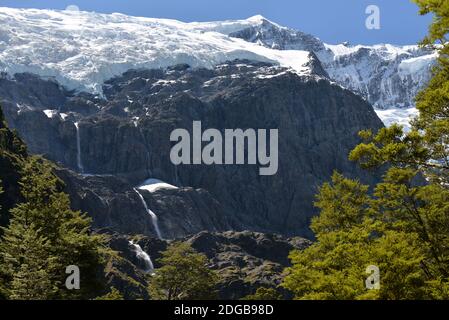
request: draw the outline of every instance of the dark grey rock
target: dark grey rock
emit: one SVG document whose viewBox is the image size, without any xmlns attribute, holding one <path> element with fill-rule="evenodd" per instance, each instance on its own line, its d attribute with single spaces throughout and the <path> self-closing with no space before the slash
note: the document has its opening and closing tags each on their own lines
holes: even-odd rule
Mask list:
<svg viewBox="0 0 449 320">
<path fill-rule="evenodd" d="M 287 257 L 292 250 L 302 250 L 310 246 L 310 241 L 300 238 L 288 238 L 273 234 L 265 234 L 247 231 L 241 232 L 231 232 L 217 233 L 203 232 L 193 236 L 186 241 L 197 251 L 203 253 L 209 258 L 212 268 L 218 271 L 221 278 L 219 289 L 220 299 L 239 299 L 247 295 L 253 294 L 259 287 L 277 288 L 286 298 L 290 295 L 278 287 L 281 282 L 283 270 L 291 264 Z"/>
<path fill-rule="evenodd" d="M 29 146 L 31 152 L 42 154 L 68 168 L 78 171 L 76 130 L 74 122 L 78 122 L 83 173 L 91 176 L 62 175 L 68 186 L 74 207 L 88 212 L 94 219 L 95 228 L 111 227 L 120 232 L 154 235 L 150 221 L 132 188 L 148 178 L 156 178 L 180 187 L 177 191 L 163 191 L 145 195 L 148 204 L 159 216 L 162 230 L 170 239 L 201 231 L 248 230 L 312 237 L 308 227 L 310 218 L 317 213 L 313 206 L 314 196 L 322 183 L 328 181 L 334 170 L 367 183 L 378 182 L 380 173 L 361 170 L 347 159 L 348 154 L 359 142 L 357 131 L 369 128 L 375 131 L 383 126 L 372 107 L 361 98 L 327 80 L 325 72 L 316 59 L 312 59 L 314 75 L 301 77 L 285 69 L 265 63 L 246 61 L 231 61 L 211 69 L 194 69 L 182 64 L 163 70 L 131 70 L 104 83 L 104 100 L 85 93 L 68 92 L 53 82 L 26 75 L 16 75 L 15 79 L 3 78 L 0 83 L 5 89 L 0 91 L 5 97 L 6 118 L 12 127 L 16 128 Z M 241 165 L 237 166 L 173 165 L 169 157 L 172 144 L 168 139 L 173 129 L 184 128 L 190 131 L 194 120 L 201 120 L 204 128 L 279 129 L 279 172 L 273 176 L 259 176 L 259 166 Z M 46 109 L 57 110 L 50 119 L 42 113 Z M 54 99 L 41 98 L 47 93 L 55 95 Z"/>
<path fill-rule="evenodd" d="M 220 277 L 218 289 L 220 299 L 239 299 L 254 293 L 260 287 L 277 288 L 286 298 L 290 297 L 288 292 L 278 288 L 282 280 L 283 270 L 290 265 L 288 254 L 293 250 L 302 250 L 310 246 L 310 241 L 302 238 L 288 238 L 278 235 L 245 231 L 241 232 L 224 232 L 218 233 L 202 232 L 181 240 L 188 243 L 198 252 L 206 255 L 209 260 L 209 266 L 216 271 Z M 156 269 L 160 267 L 159 259 L 170 243 L 170 241 L 156 239 L 152 237 L 132 236 L 125 236 L 106 230 L 101 231 L 110 236 L 109 245 L 123 259 L 115 259 L 114 267 L 108 275 L 109 283 L 122 291 L 126 298 L 131 299 L 147 298 L 147 293 L 143 288 L 148 288 L 148 282 L 152 280 L 150 275 L 143 273 L 144 266 L 138 258 L 129 243 L 131 239 L 140 246 L 150 257 Z"/>
</svg>

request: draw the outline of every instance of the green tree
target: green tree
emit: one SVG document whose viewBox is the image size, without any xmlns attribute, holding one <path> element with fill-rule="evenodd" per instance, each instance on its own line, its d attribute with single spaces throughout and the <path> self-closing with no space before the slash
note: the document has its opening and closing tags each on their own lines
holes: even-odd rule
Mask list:
<svg viewBox="0 0 449 320">
<path fill-rule="evenodd" d="M 6 289 L 4 286 L 5 281 L 4 280 L 0 271 L 0 300 L 4 299 L 6 296 L 6 292 L 5 294 Z M 2 181 L 0 178 L 0 197 L 3 192 Z M 0 110 L 0 126 L 1 124 L 1 115 L 2 117 L 1 111 L 1 107 Z M 2 207 L 0 201 L 0 214 L 1 212 Z M 0 238 L 0 246 L 2 242 L 2 241 Z M 1 262 L 1 257 L 0 260 Z"/>
<path fill-rule="evenodd" d="M 95 300 L 124 300 L 124 298 L 120 291 L 114 287 L 112 287 L 110 292 L 102 296 L 96 298 Z"/>
<path fill-rule="evenodd" d="M 447 188 L 449 187 L 449 45 L 447 38 L 449 31 L 449 3 L 444 0 L 413 0 L 419 5 L 421 14 L 433 13 L 434 17 L 433 21 L 429 28 L 429 34 L 422 43 L 423 46 L 433 47 L 439 54 L 438 62 L 433 71 L 433 76 L 426 88 L 419 93 L 416 98 L 416 105 L 420 115 L 412 123 L 412 130 L 405 134 L 402 127 L 397 125 L 380 130 L 376 135 L 369 131 L 363 131 L 360 135 L 365 141 L 354 149 L 350 155 L 350 159 L 360 162 L 363 167 L 368 168 L 389 164 L 402 168 L 409 168 L 419 170 L 430 181 Z"/>
<path fill-rule="evenodd" d="M 8 128 L 0 107 L 0 179 L 7 192 L 0 194 L 0 226 L 5 227 L 0 229 L 0 297 L 15 299 L 77 299 L 92 298 L 103 292 L 104 258 L 110 256 L 111 251 L 103 246 L 103 238 L 90 232 L 91 220 L 79 212 L 71 210 L 69 198 L 63 191 L 63 182 L 53 174 L 54 168 L 49 162 L 38 157 L 29 157 L 25 146 L 16 133 Z M 79 266 L 81 273 L 81 290 L 69 290 L 65 288 L 66 268 L 69 264 Z"/>
<path fill-rule="evenodd" d="M 259 287 L 254 294 L 246 296 L 247 297 L 242 298 L 242 300 L 252 300 L 267 301 L 282 300 L 282 294 L 277 290 L 273 288 Z"/>
<path fill-rule="evenodd" d="M 3 241 L 0 245 L 0 250 L 2 253 L 3 266 L 6 270 L 6 274 L 10 275 L 10 286 L 7 290 L 7 294 L 10 299 L 29 300 L 42 300 L 50 298 L 56 291 L 56 286 L 52 283 L 50 275 L 48 270 L 52 270 L 52 261 L 48 253 L 51 249 L 47 239 L 41 236 L 33 224 L 29 224 L 22 216 L 13 214 L 10 224 L 3 237 Z"/>
<path fill-rule="evenodd" d="M 21 191 L 24 201 L 16 206 L 11 212 L 13 219 L 7 228 L 3 228 L 4 234 L 2 245 L 0 247 L 0 271 L 9 282 L 5 285 L 10 288 L 9 298 L 20 297 L 23 292 L 22 288 L 35 276 L 48 279 L 50 288 L 42 298 L 63 299 L 70 299 L 93 298 L 96 292 L 101 289 L 100 277 L 103 264 L 102 237 L 90 234 L 90 219 L 79 212 L 71 210 L 68 196 L 61 191 L 63 186 L 61 181 L 53 174 L 51 166 L 45 161 L 37 157 L 30 157 L 22 169 Z M 68 265 L 75 265 L 79 267 L 81 272 L 81 290 L 69 290 L 64 286 L 66 277 L 65 270 Z M 27 292 L 28 297 L 36 297 L 42 293 L 42 288 L 36 287 L 36 293 Z M 24 247 L 28 240 L 30 245 L 34 241 L 35 248 Z M 37 270 L 45 270 L 45 272 L 37 272 Z M 37 261 L 32 263 L 33 258 Z"/>
<path fill-rule="evenodd" d="M 181 242 L 177 242 L 170 245 L 159 260 L 162 267 L 156 270 L 155 274 L 150 281 L 150 292 L 153 299 L 168 300 L 189 300 L 212 299 L 216 298 L 216 288 L 218 280 L 217 274 L 207 266 L 208 262 L 206 255 L 197 253 L 189 244 Z"/>
<path fill-rule="evenodd" d="M 11 131 L 8 127 L 0 105 L 0 152 L 5 152 L 12 153 L 16 153 L 16 156 L 26 156 L 26 146 L 20 138 L 16 131 Z"/>
<path fill-rule="evenodd" d="M 373 194 L 368 194 L 368 187 L 337 174 L 332 177 L 332 184 L 324 184 L 317 197 L 316 205 L 322 213 L 312 221 L 312 229 L 316 235 L 317 241 L 303 252 L 295 251 L 289 255 L 294 265 L 287 270 L 283 286 L 292 291 L 298 299 L 449 299 L 449 96 L 449 45 L 446 39 L 449 29 L 449 2 L 444 0 L 414 0 L 420 6 L 422 14 L 433 13 L 434 19 L 423 45 L 432 46 L 439 52 L 438 65 L 434 68 L 432 80 L 416 99 L 419 116 L 412 123 L 412 130 L 406 133 L 402 127 L 395 125 L 389 128 L 384 128 L 375 134 L 368 130 L 360 132 L 363 142 L 351 152 L 350 159 L 358 162 L 366 169 L 388 166 L 382 182 L 375 186 Z M 366 267 L 375 264 L 380 270 L 380 290 L 369 290 L 365 287 Z"/>
<path fill-rule="evenodd" d="M 429 33 L 421 45 L 433 47 L 439 54 L 438 62 L 433 71 L 433 76 L 427 87 L 417 95 L 416 100 L 419 115 L 412 123 L 412 130 L 405 134 L 400 126 L 382 129 L 375 135 L 367 131 L 360 133 L 365 142 L 354 149 L 349 158 L 358 161 L 363 167 L 370 168 L 389 164 L 393 166 L 387 174 L 385 182 L 377 193 L 377 210 L 385 213 L 385 220 L 399 229 L 416 233 L 425 245 L 426 259 L 420 263 L 434 287 L 434 297 L 447 297 L 447 289 L 449 278 L 449 240 L 447 236 L 449 229 L 449 118 L 449 45 L 447 38 L 449 31 L 449 2 L 441 0 L 413 0 L 419 5 L 421 14 L 433 13 L 434 19 L 429 28 Z M 423 177 L 426 181 L 426 186 L 416 186 Z M 398 209 L 398 204 L 403 204 L 402 208 Z"/>
<path fill-rule="evenodd" d="M 386 203 L 381 198 L 368 196 L 368 187 L 335 173 L 332 178 L 332 184 L 328 183 L 323 186 L 318 194 L 316 204 L 321 210 L 321 215 L 313 219 L 311 226 L 316 235 L 317 241 L 311 246 L 303 251 L 293 251 L 290 256 L 293 266 L 287 269 L 283 286 L 292 291 L 297 299 L 410 299 L 425 298 L 433 288 L 426 282 L 430 279 L 421 265 L 426 259 L 427 245 L 423 242 L 418 233 L 403 227 L 401 223 L 407 223 L 408 219 L 400 218 L 394 224 L 384 216 L 385 211 L 379 211 L 378 203 Z M 373 265 L 377 266 L 381 273 L 380 290 L 367 290 L 365 281 L 368 276 L 366 268 Z M 392 204 L 400 207 L 394 214 L 407 209 L 407 202 L 401 202 L 401 197 L 397 195 L 390 198 Z M 376 187 L 375 195 L 386 191 L 384 183 Z"/>
<path fill-rule="evenodd" d="M 18 184 L 18 180 L 20 179 L 20 174 L 19 172 L 24 160 L 27 156 L 26 147 L 19 137 L 16 132 L 12 131 L 8 128 L 0 105 L 0 180 L 2 180 L 5 193 L 0 195 L 0 201 L 1 205 L 0 212 L 0 226 L 7 226 L 9 219 L 9 210 L 13 207 L 15 203 L 19 201 L 20 195 Z"/>
</svg>

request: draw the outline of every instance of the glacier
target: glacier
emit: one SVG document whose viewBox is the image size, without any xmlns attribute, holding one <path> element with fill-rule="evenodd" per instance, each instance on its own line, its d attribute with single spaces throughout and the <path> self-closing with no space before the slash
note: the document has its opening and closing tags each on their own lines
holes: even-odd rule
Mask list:
<svg viewBox="0 0 449 320">
<path fill-rule="evenodd" d="M 221 33 L 201 29 L 199 24 L 189 24 L 173 20 L 132 17 L 121 14 L 103 14 L 87 12 L 0 8 L 0 71 L 9 74 L 29 72 L 45 78 L 54 79 L 67 88 L 101 95 L 103 82 L 132 69 L 145 69 L 162 68 L 184 63 L 194 67 L 202 67 L 211 68 L 216 65 L 230 60 L 245 59 L 273 63 L 292 68 L 300 74 L 308 74 L 309 68 L 305 65 L 309 62 L 308 51 L 290 50 L 286 51 L 269 49 L 243 40 L 229 37 Z"/>
<path fill-rule="evenodd" d="M 163 68 L 178 64 L 209 68 L 230 60 L 245 59 L 266 62 L 285 67 L 300 75 L 312 75 L 310 51 L 314 53 L 330 80 L 360 95 L 374 106 L 376 111 L 385 124 L 398 123 L 408 125 L 408 120 L 417 114 L 414 108 L 414 97 L 430 78 L 432 68 L 437 58 L 436 51 L 415 45 L 399 46 L 388 44 L 371 45 L 328 44 L 311 35 L 279 25 L 259 15 L 247 19 L 209 22 L 183 22 L 174 20 L 127 16 L 119 13 L 101 14 L 93 12 L 26 9 L 16 9 L 1 7 L 0 12 L 0 74 L 12 75 L 25 72 L 37 74 L 46 79 L 53 79 L 70 90 L 85 91 L 102 96 L 104 82 L 131 69 Z"/>
</svg>

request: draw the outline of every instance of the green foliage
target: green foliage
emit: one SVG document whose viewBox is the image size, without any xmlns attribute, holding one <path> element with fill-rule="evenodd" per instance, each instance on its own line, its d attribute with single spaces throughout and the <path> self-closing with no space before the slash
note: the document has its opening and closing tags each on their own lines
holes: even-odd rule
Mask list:
<svg viewBox="0 0 449 320">
<path fill-rule="evenodd" d="M 439 53 L 438 65 L 433 69 L 433 76 L 427 87 L 416 96 L 416 104 L 420 114 L 412 123 L 412 130 L 405 134 L 400 126 L 394 126 L 382 129 L 375 135 L 368 131 L 361 132 L 361 136 L 365 141 L 351 152 L 350 160 L 359 161 L 363 167 L 367 168 L 379 166 L 387 163 L 397 167 L 418 169 L 432 182 L 448 187 L 449 183 L 449 44 L 446 39 L 449 31 L 449 2 L 444 0 L 413 0 L 419 5 L 421 14 L 433 13 L 434 18 L 429 30 L 429 35 L 423 40 L 422 45 L 434 47 Z"/>
<path fill-rule="evenodd" d="M 335 173 L 332 178 L 333 184 L 325 183 L 322 187 L 317 197 L 316 206 L 321 209 L 320 218 L 313 219 L 311 226 L 312 230 L 317 234 L 336 231 L 346 227 L 350 227 L 355 224 L 362 222 L 366 214 L 367 205 L 369 197 L 367 196 L 368 187 L 356 181 L 345 179 L 342 175 Z M 340 212 L 336 216 L 335 212 Z"/>
<path fill-rule="evenodd" d="M 18 216 L 14 216 L 10 222 L 10 226 L 6 231 L 3 237 L 4 241 L 0 244 L 0 250 L 2 253 L 4 272 L 11 276 L 10 287 L 8 291 L 10 299 L 27 300 L 41 300 L 50 298 L 57 290 L 55 284 L 52 284 L 51 278 L 49 272 L 55 267 L 51 258 L 48 253 L 51 248 L 47 239 L 40 234 L 33 223 L 29 224 L 24 217 Z"/>
<path fill-rule="evenodd" d="M 2 109 L 0 104 L 0 152 L 14 152 L 20 155 L 26 155 L 26 149 L 25 145 L 19 137 L 17 133 L 10 130 L 7 125 Z"/>
<path fill-rule="evenodd" d="M 3 189 L 2 185 L 2 181 L 0 178 L 0 195 L 4 192 Z M 1 204 L 0 206 L 0 211 L 1 209 Z"/>
<path fill-rule="evenodd" d="M 351 151 L 350 160 L 358 161 L 363 168 L 389 167 L 382 182 L 376 185 L 373 194 L 368 194 L 368 187 L 337 174 L 332 177 L 332 184 L 323 185 L 318 195 L 316 204 L 322 213 L 311 222 L 318 241 L 302 252 L 296 251 L 291 253 L 292 267 L 287 270 L 283 286 L 292 291 L 297 299 L 449 299 L 449 88 L 449 45 L 446 40 L 449 29 L 449 2 L 445 0 L 413 0 L 421 7 L 421 14 L 434 13 L 434 19 L 423 45 L 433 45 L 438 41 L 439 60 L 429 85 L 416 98 L 419 117 L 412 122 L 412 130 L 406 134 L 400 126 L 385 127 L 375 134 L 368 130 L 359 133 L 364 142 Z M 369 290 L 365 287 L 366 267 L 376 265 L 380 271 L 380 289 Z"/>
<path fill-rule="evenodd" d="M 21 191 L 24 201 L 11 210 L 11 220 L 8 227 L 3 228 L 4 234 L 0 248 L 0 277 L 6 280 L 6 295 L 12 299 L 75 299 L 90 298 L 100 288 L 99 277 L 102 265 L 102 237 L 89 234 L 90 220 L 83 214 L 71 210 L 68 196 L 62 192 L 62 183 L 52 172 L 52 167 L 45 161 L 37 157 L 28 158 L 22 170 Z M 66 268 L 70 265 L 77 265 L 81 271 L 81 290 L 69 290 L 65 288 Z"/>
<path fill-rule="evenodd" d="M 383 182 L 377 185 L 373 196 L 368 195 L 367 187 L 356 181 L 347 179 L 336 173 L 332 179 L 332 184 L 326 184 L 321 188 L 316 205 L 322 210 L 321 215 L 313 219 L 312 228 L 316 234 L 317 242 L 305 250 L 292 252 L 290 257 L 294 266 L 286 270 L 283 286 L 292 291 L 297 299 L 417 299 L 447 297 L 442 290 L 447 279 L 449 238 L 449 192 L 443 188 L 432 185 L 421 187 L 413 187 L 411 183 L 415 173 L 409 169 L 390 169 Z M 367 290 L 365 284 L 366 268 L 371 265 L 379 267 L 381 274 L 381 290 Z"/>
<path fill-rule="evenodd" d="M 156 270 L 155 274 L 150 281 L 150 292 L 153 299 L 168 300 L 191 300 L 212 299 L 216 299 L 216 288 L 218 281 L 218 277 L 216 273 L 207 266 L 208 262 L 206 256 L 198 253 L 187 243 L 178 242 L 170 245 L 159 260 L 163 267 Z"/>
<path fill-rule="evenodd" d="M 2 180 L 5 193 L 0 196 L 0 226 L 7 226 L 9 219 L 9 211 L 20 199 L 20 193 L 18 183 L 19 178 L 20 180 L 20 169 L 27 155 L 25 144 L 20 139 L 16 133 L 8 129 L 0 105 L 0 180 Z"/>
<path fill-rule="evenodd" d="M 10 153 L 15 153 L 20 156 L 26 156 L 26 146 L 20 138 L 16 131 L 12 131 L 8 128 L 1 112 L 1 105 L 0 108 L 0 152 L 2 153 L 6 152 Z"/>
<path fill-rule="evenodd" d="M 6 288 L 4 286 L 4 282 L 0 273 L 0 300 L 4 299 L 5 297 L 5 292 Z M 2 181 L 0 178 L 0 197 L 3 192 L 4 192 L 3 189 L 2 185 Z M 2 208 L 0 202 L 0 214 Z M 0 110 L 0 116 L 2 115 L 1 112 L 1 107 Z M 1 238 L 0 240 L 0 246 L 1 244 Z"/>
<path fill-rule="evenodd" d="M 112 287 L 110 292 L 105 295 L 96 298 L 95 300 L 124 300 L 124 298 L 120 291 L 115 288 L 116 287 Z"/>
<path fill-rule="evenodd" d="M 435 16 L 429 28 L 428 34 L 422 43 L 426 45 L 432 45 L 436 42 L 439 42 L 443 44 L 447 43 L 447 35 L 449 32 L 449 3 L 445 0 L 412 0 L 419 6 L 421 15 L 425 15 L 431 13 Z"/>
<path fill-rule="evenodd" d="M 267 301 L 282 300 L 282 296 L 275 288 L 271 288 L 259 287 L 253 295 L 249 295 L 241 299 L 242 300 L 252 300 Z"/>
</svg>

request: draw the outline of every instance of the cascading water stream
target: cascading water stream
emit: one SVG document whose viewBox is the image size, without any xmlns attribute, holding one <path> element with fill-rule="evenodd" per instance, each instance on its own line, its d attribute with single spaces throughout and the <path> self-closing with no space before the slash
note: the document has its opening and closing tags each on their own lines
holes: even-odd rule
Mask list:
<svg viewBox="0 0 449 320">
<path fill-rule="evenodd" d="M 159 239 L 162 239 L 162 237 L 158 224 L 158 219 L 156 215 L 153 211 L 149 209 L 145 200 L 141 193 L 137 190 L 139 189 L 134 188 L 134 190 L 138 195 L 145 209 L 149 214 L 151 218 L 153 226 Z"/>
<path fill-rule="evenodd" d="M 82 163 L 81 152 L 81 148 L 80 133 L 79 124 L 80 123 L 76 122 L 74 124 L 76 128 L 76 132 L 77 148 L 77 166 L 80 173 L 84 173 L 84 168 Z"/>
<path fill-rule="evenodd" d="M 129 244 L 134 248 L 137 258 L 143 261 L 145 266 L 144 272 L 150 272 L 154 270 L 154 266 L 152 261 L 149 255 L 143 250 L 139 244 L 134 243 L 131 241 L 129 241 Z"/>
</svg>

